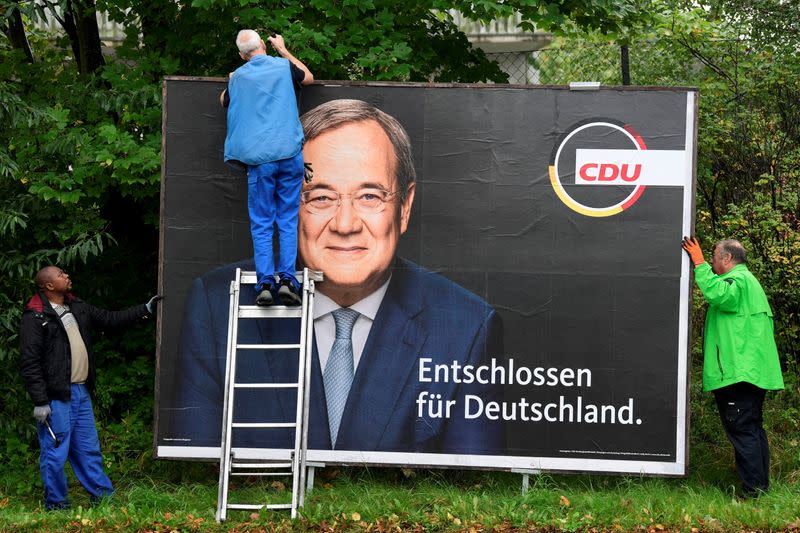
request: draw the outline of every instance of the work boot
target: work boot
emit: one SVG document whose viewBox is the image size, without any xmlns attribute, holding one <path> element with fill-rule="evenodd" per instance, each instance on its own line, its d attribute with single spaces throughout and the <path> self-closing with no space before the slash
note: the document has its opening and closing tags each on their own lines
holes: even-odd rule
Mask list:
<svg viewBox="0 0 800 533">
<path fill-rule="evenodd" d="M 66 500 L 65 501 L 54 503 L 46 503 L 44 508 L 48 511 L 59 510 L 69 510 L 71 507 L 70 501 Z"/>
<path fill-rule="evenodd" d="M 302 298 L 300 294 L 300 288 L 294 281 L 287 277 L 280 279 L 280 286 L 278 289 L 277 294 L 281 304 L 288 306 L 297 306 L 302 304 Z"/>
<path fill-rule="evenodd" d="M 265 285 L 263 289 L 259 293 L 256 298 L 255 302 L 257 306 L 263 306 L 261 307 L 269 306 L 273 305 L 274 299 L 271 288 L 269 286 Z"/>
</svg>

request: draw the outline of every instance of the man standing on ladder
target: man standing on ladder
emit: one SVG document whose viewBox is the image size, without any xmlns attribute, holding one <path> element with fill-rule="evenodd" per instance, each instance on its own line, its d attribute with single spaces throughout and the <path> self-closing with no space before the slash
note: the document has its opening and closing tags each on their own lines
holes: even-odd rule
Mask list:
<svg viewBox="0 0 800 533">
<path fill-rule="evenodd" d="M 248 182 L 248 204 L 257 276 L 256 304 L 264 307 L 274 304 L 297 305 L 301 304 L 300 285 L 294 274 L 297 250 L 297 228 L 300 193 L 305 170 L 302 157 L 303 131 L 299 121 L 297 99 L 301 86 L 313 83 L 313 75 L 307 67 L 287 50 L 282 36 L 274 34 L 267 39 L 281 58 L 267 55 L 265 43 L 255 31 L 247 29 L 239 32 L 236 41 L 240 57 L 247 62 L 231 74 L 227 89 L 220 95 L 220 101 L 227 109 L 227 133 L 224 150 L 225 161 L 239 167 L 246 167 Z M 273 225 L 278 228 L 279 246 L 276 265 L 273 245 Z"/>
</svg>

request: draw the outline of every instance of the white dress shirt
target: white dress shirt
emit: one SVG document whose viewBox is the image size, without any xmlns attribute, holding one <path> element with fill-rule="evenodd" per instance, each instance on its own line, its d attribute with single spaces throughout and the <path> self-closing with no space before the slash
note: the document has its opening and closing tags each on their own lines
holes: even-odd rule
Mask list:
<svg viewBox="0 0 800 533">
<path fill-rule="evenodd" d="M 322 372 L 324 372 L 335 337 L 336 328 L 332 312 L 342 307 L 320 292 L 316 290 L 314 302 L 314 334 Z M 352 332 L 352 339 L 354 359 L 354 372 L 357 368 L 374 320 L 389 285 L 390 278 L 379 289 L 353 305 L 349 307 L 359 313 Z"/>
</svg>

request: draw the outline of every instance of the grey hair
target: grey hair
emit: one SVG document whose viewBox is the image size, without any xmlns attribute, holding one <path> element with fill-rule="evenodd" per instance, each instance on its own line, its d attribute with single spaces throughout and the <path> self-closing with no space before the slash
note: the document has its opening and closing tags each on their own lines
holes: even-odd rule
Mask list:
<svg viewBox="0 0 800 533">
<path fill-rule="evenodd" d="M 742 264 L 746 263 L 746 253 L 744 248 L 740 241 L 733 239 L 719 240 L 715 245 L 715 249 L 719 249 L 722 252 L 730 255 L 733 262 L 737 264 Z"/>
<path fill-rule="evenodd" d="M 261 39 L 258 33 L 250 29 L 244 29 L 239 31 L 236 38 L 236 44 L 238 49 L 243 55 L 248 56 L 253 52 L 257 50 L 261 47 Z"/>
<path fill-rule="evenodd" d="M 394 174 L 399 187 L 401 202 L 405 200 L 408 194 L 409 187 L 416 181 L 416 176 L 410 139 L 406 131 L 397 119 L 362 100 L 350 99 L 338 99 L 329 101 L 318 106 L 303 114 L 301 121 L 306 141 L 310 141 L 327 131 L 351 123 L 373 120 L 379 124 L 391 142 L 395 157 Z"/>
</svg>

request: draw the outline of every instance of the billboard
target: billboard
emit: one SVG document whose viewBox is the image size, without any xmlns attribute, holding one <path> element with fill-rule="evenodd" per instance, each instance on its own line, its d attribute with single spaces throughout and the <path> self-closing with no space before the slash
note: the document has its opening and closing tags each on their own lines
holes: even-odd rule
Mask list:
<svg viewBox="0 0 800 533">
<path fill-rule="evenodd" d="M 689 266 L 679 243 L 692 229 L 697 93 L 689 89 L 604 88 L 586 92 L 553 87 L 434 85 L 322 82 L 303 89 L 301 111 L 320 124 L 344 105 L 379 109 L 386 120 L 364 119 L 335 124 L 308 139 L 303 152 L 314 177 L 303 190 L 337 193 L 325 211 L 301 204 L 298 236 L 299 262 L 324 271 L 327 279 L 318 284 L 314 326 L 308 460 L 330 463 L 405 465 L 683 475 L 687 464 L 687 395 Z M 157 457 L 219 460 L 229 288 L 236 267 L 253 270 L 245 175 L 222 163 L 226 111 L 217 102 L 225 80 L 193 78 L 165 79 L 160 282 L 165 299 L 159 325 L 155 444 Z M 359 312 L 352 332 L 353 376 L 340 420 L 330 420 L 331 386 L 326 390 L 325 369 L 335 341 L 335 310 L 344 306 Z M 294 391 L 237 391 L 234 417 L 241 422 L 288 421 L 295 417 Z M 249 352 L 238 357 L 241 380 L 287 382 L 296 374 L 296 352 Z M 291 446 L 293 430 L 244 429 L 235 431 L 233 445 L 241 457 L 278 458 Z M 240 343 L 297 343 L 299 325 L 288 320 L 241 321 Z M 385 210 L 369 209 L 359 195 L 376 189 L 387 197 Z M 245 287 L 242 302 L 252 304 L 256 295 Z M 391 133 L 397 124 L 408 136 Z"/>
</svg>

